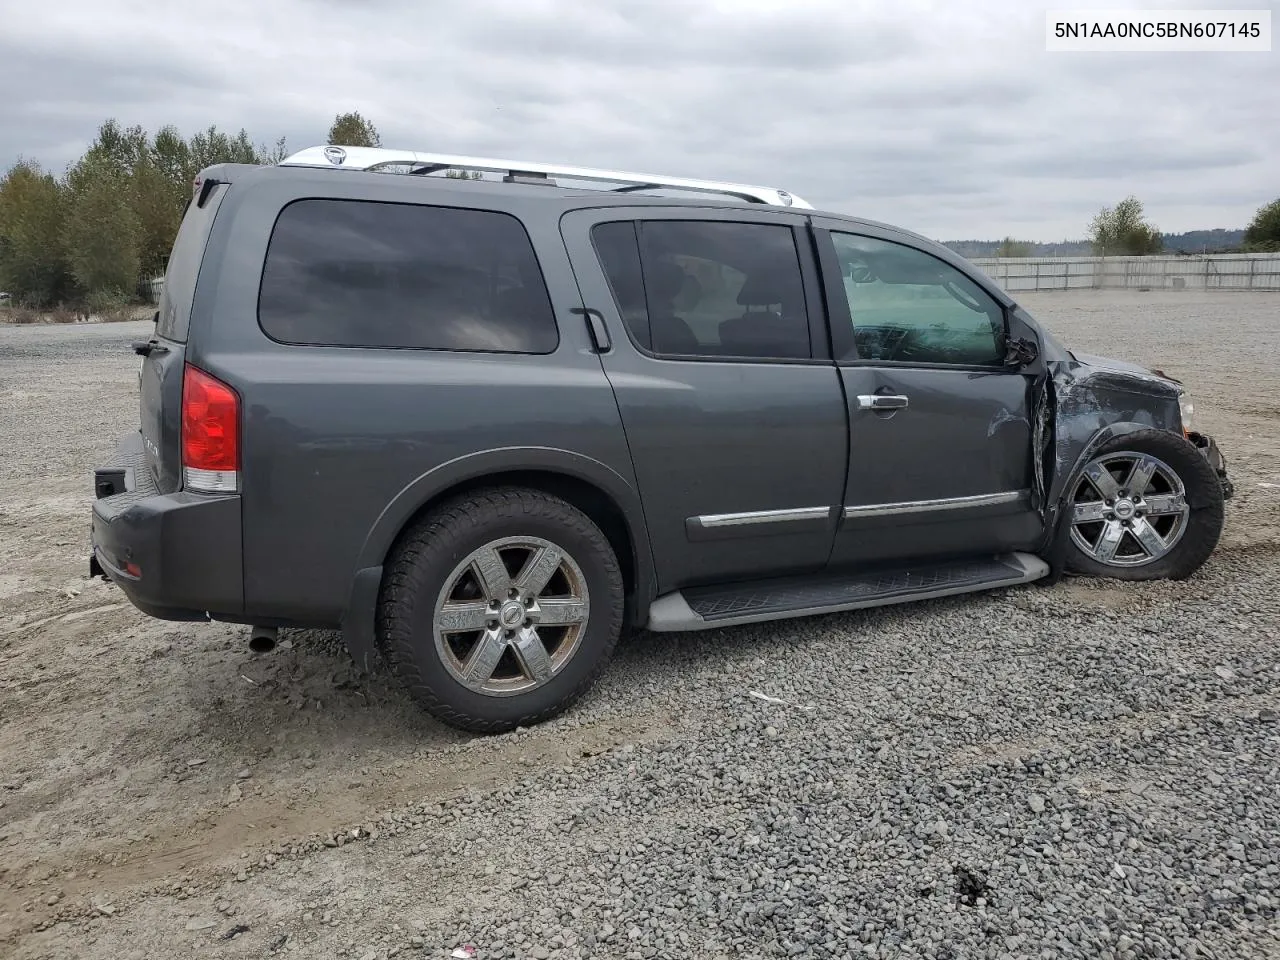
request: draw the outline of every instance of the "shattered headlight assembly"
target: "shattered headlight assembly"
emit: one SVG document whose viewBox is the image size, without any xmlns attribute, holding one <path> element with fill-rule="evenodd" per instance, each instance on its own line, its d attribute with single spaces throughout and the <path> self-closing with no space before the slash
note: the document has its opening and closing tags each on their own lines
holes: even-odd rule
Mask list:
<svg viewBox="0 0 1280 960">
<path fill-rule="evenodd" d="M 1180 413 L 1181 424 L 1184 435 L 1189 435 L 1194 429 L 1194 404 L 1192 399 L 1188 392 L 1184 390 L 1179 394 L 1178 400 Z"/>
</svg>

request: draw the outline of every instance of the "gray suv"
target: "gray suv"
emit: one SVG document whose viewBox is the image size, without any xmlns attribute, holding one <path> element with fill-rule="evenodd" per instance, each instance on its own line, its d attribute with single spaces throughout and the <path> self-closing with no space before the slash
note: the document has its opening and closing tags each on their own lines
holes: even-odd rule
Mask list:
<svg viewBox="0 0 1280 960">
<path fill-rule="evenodd" d="M 353 658 L 366 669 L 379 654 L 436 717 L 474 731 L 500 731 L 550 718 L 576 700 L 601 672 L 624 628 L 687 631 L 874 606 L 1057 578 L 1064 569 L 1119 579 L 1186 578 L 1216 547 L 1231 486 L 1214 442 L 1193 430 L 1185 391 L 1161 372 L 1069 351 L 979 270 L 941 246 L 902 229 L 816 210 L 784 190 L 498 160 L 328 146 L 309 149 L 274 167 L 214 166 L 200 176 L 170 259 L 153 338 L 141 343 L 141 427 L 95 475 L 91 572 L 114 580 L 140 610 L 159 618 L 250 623 L 259 649 L 285 626 L 341 628 Z M 486 171 L 480 180 L 447 176 L 454 169 Z"/>
</svg>

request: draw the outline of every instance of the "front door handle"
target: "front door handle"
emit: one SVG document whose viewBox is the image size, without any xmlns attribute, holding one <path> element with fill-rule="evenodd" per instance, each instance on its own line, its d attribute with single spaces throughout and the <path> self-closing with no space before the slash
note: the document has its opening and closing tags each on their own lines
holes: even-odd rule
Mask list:
<svg viewBox="0 0 1280 960">
<path fill-rule="evenodd" d="M 902 395 L 886 395 L 876 394 L 874 395 L 858 395 L 858 404 L 860 409 L 881 410 L 895 410 L 906 408 L 909 403 L 909 397 Z"/>
</svg>

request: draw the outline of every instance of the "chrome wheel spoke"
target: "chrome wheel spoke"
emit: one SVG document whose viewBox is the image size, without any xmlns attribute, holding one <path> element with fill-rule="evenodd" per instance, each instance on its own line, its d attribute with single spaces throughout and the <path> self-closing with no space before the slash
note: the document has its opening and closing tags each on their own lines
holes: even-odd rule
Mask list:
<svg viewBox="0 0 1280 960">
<path fill-rule="evenodd" d="M 535 617 L 539 625 L 547 626 L 563 626 L 585 622 L 587 615 L 587 605 L 581 600 L 573 599 L 547 598 L 538 600 L 535 608 L 530 610 L 531 616 Z"/>
<path fill-rule="evenodd" d="M 485 631 L 475 645 L 462 666 L 462 674 L 465 681 L 472 686 L 481 686 L 492 678 L 498 664 L 507 648 L 507 643 L 497 631 Z"/>
<path fill-rule="evenodd" d="M 1152 478 L 1158 468 L 1158 463 L 1154 458 L 1143 456 L 1135 459 L 1125 484 L 1129 496 L 1139 496 L 1145 493 Z"/>
<path fill-rule="evenodd" d="M 461 632 L 483 630 L 493 613 L 485 601 L 474 601 L 472 602 L 456 602 L 446 603 L 441 609 L 437 617 L 437 626 L 444 632 Z"/>
<path fill-rule="evenodd" d="M 526 677 L 538 684 L 550 679 L 552 674 L 552 665 L 551 658 L 542 640 L 535 629 L 529 628 L 519 632 L 511 645 Z"/>
<path fill-rule="evenodd" d="M 1085 470 L 1085 475 L 1094 488 L 1103 499 L 1114 500 L 1119 494 L 1119 486 L 1106 467 L 1097 461 L 1088 465 Z"/>
<path fill-rule="evenodd" d="M 533 551 L 515 581 L 515 586 L 522 595 L 537 595 L 545 588 L 558 569 L 563 559 L 561 551 L 554 546 L 549 545 Z"/>
<path fill-rule="evenodd" d="M 512 582 L 500 555 L 494 547 L 490 546 L 478 551 L 472 562 L 472 569 L 485 596 L 490 600 L 503 600 L 507 598 L 512 587 Z"/>
<path fill-rule="evenodd" d="M 1113 559 L 1116 555 L 1124 534 L 1124 528 L 1119 521 L 1111 520 L 1105 522 L 1102 532 L 1094 549 L 1095 556 L 1101 561 L 1107 562 Z"/>
<path fill-rule="evenodd" d="M 1188 527 L 1190 516 L 1182 480 L 1169 465 L 1151 454 L 1139 451 L 1119 451 L 1098 457 L 1087 465 L 1073 491 L 1070 537 L 1076 548 L 1099 563 L 1112 567 L 1141 567 L 1167 556 L 1178 544 Z M 1125 478 L 1117 483 L 1116 476 Z"/>
<path fill-rule="evenodd" d="M 1073 511 L 1073 522 L 1078 524 L 1099 521 L 1103 519 L 1107 506 L 1101 501 L 1089 501 L 1075 504 Z"/>
<path fill-rule="evenodd" d="M 1167 547 L 1164 540 L 1151 524 L 1147 522 L 1145 518 L 1137 518 L 1132 522 L 1131 531 L 1135 539 L 1139 542 L 1150 557 L 1159 558 L 1167 552 Z"/>
<path fill-rule="evenodd" d="M 433 622 L 434 648 L 441 662 L 453 678 L 474 693 L 496 697 L 519 696 L 549 682 L 574 658 L 583 643 L 591 613 L 590 599 L 585 576 L 575 560 L 562 548 L 538 536 L 513 536 L 495 539 L 460 559 L 436 596 Z M 544 598 L 539 595 L 549 588 L 555 595 Z M 507 571 L 518 567 L 519 573 L 513 576 Z M 468 635 L 476 638 L 468 647 Z"/>
<path fill-rule="evenodd" d="M 1142 505 L 1143 510 L 1148 514 L 1154 516 L 1176 515 L 1187 512 L 1185 498 L 1180 494 L 1160 494 L 1144 498 Z"/>
</svg>

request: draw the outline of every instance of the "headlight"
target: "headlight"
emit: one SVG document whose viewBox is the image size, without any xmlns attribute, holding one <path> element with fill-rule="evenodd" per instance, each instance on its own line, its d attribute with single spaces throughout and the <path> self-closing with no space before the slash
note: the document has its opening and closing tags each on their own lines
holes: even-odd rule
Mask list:
<svg viewBox="0 0 1280 960">
<path fill-rule="evenodd" d="M 1179 404 L 1182 427 L 1184 434 L 1188 434 L 1193 431 L 1194 404 L 1188 392 L 1184 391 L 1179 395 Z"/>
</svg>

